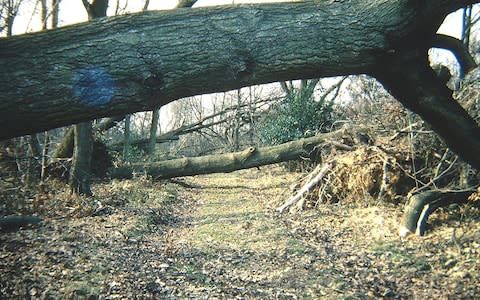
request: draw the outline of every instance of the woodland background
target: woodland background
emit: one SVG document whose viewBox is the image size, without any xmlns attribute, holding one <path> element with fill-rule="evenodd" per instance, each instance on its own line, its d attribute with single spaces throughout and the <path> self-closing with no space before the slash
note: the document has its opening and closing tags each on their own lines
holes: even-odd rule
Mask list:
<svg viewBox="0 0 480 300">
<path fill-rule="evenodd" d="M 441 295 L 458 283 L 454 290 L 467 298 L 476 296 L 480 245 L 478 230 L 479 172 L 458 158 L 420 117 L 403 107 L 374 78 L 364 75 L 289 81 L 243 88 L 228 92 L 184 98 L 154 110 L 102 119 L 2 141 L 0 145 L 0 214 L 5 216 L 1 224 L 2 273 L 7 274 L 0 286 L 0 295 L 29 295 L 33 297 L 116 298 L 112 295 L 183 297 L 203 295 L 199 286 L 215 286 L 219 289 L 206 290 L 214 296 L 273 297 L 275 291 L 287 299 L 296 292 L 298 286 L 265 289 L 264 295 L 253 280 L 240 280 L 239 287 L 247 281 L 256 288 L 236 290 L 227 283 L 236 276 L 224 261 L 248 261 L 252 257 L 263 264 L 268 264 L 255 253 L 226 254 L 206 273 L 192 266 L 191 255 L 201 257 L 203 268 L 210 262 L 208 254 L 191 253 L 181 247 L 177 223 L 188 224 L 180 215 L 193 216 L 202 210 L 193 188 L 204 194 L 209 185 L 219 184 L 230 176 L 245 188 L 237 193 L 252 193 L 251 188 L 264 189 L 248 179 L 260 182 L 267 178 L 265 186 L 281 181 L 284 190 L 275 190 L 260 211 L 278 209 L 272 218 L 285 218 L 286 230 L 303 241 L 314 238 L 319 245 L 334 240 L 332 231 L 321 241 L 319 218 L 311 218 L 311 212 L 329 214 L 334 231 L 359 230 L 355 224 L 342 227 L 339 215 L 348 210 L 370 214 L 391 213 L 395 221 L 386 227 L 405 228 L 420 235 L 431 233 L 435 228 L 425 224 L 429 215 L 436 211 L 431 223 L 437 225 L 439 234 L 428 241 L 435 252 L 422 263 L 412 257 L 409 271 L 401 267 L 408 252 L 421 253 L 427 245 L 420 240 L 397 241 L 392 236 L 375 251 L 395 256 L 398 264 L 382 267 L 406 274 L 406 278 L 380 283 L 381 290 L 361 290 L 369 273 L 357 281 L 329 282 L 329 297 L 374 297 L 395 298 L 418 295 Z M 97 287 L 93 278 L 83 281 L 70 278 L 62 269 L 85 273 L 70 246 L 59 246 L 47 236 L 48 230 L 56 230 L 68 223 L 63 243 L 91 234 L 95 217 L 119 227 L 121 216 L 128 222 L 136 223 L 137 232 L 123 232 L 122 243 L 139 245 L 143 241 L 152 241 L 152 231 L 162 232 L 160 250 L 166 258 L 151 270 L 168 270 L 162 283 L 136 270 L 130 279 L 118 273 Z M 464 75 L 454 57 L 432 48 L 429 58 L 440 74 L 449 68 L 445 79 L 455 98 L 476 122 L 480 124 L 480 72 L 478 68 Z M 0 5 L 0 29 L 3 36 L 9 37 L 14 33 L 19 15 L 41 25 L 41 30 L 56 28 L 64 12 L 63 1 L 1 0 Z M 480 12 L 477 5 L 471 5 L 455 13 L 461 29 L 460 39 L 476 61 L 480 61 Z M 430 286 L 415 285 L 410 280 L 419 269 L 428 274 L 461 266 L 445 279 L 434 279 Z M 121 15 L 134 10 L 149 10 L 149 0 L 134 8 L 128 1 L 110 0 L 108 15 Z M 359 270 L 358 261 L 380 268 L 368 254 L 369 244 L 354 257 L 337 253 L 354 272 Z M 82 2 L 90 20 L 107 14 L 100 1 L 88 2 Z M 51 257 L 49 264 L 61 267 L 47 271 L 38 269 L 39 255 Z M 92 154 L 77 152 L 75 144 L 92 138 Z M 47 288 L 53 278 L 60 278 L 67 288 L 60 293 Z M 237 170 L 253 166 L 258 167 L 230 175 L 184 176 Z M 449 249 L 441 248 L 442 238 L 450 241 L 456 255 L 448 256 Z M 262 157 L 252 165 L 243 164 L 243 157 L 250 157 L 253 153 Z M 150 279 L 138 284 L 145 294 L 136 294 L 134 281 L 143 276 Z M 256 222 L 239 218 L 238 222 L 246 232 Z M 135 259 L 127 255 L 128 251 L 113 247 L 130 265 Z M 306 247 L 297 253 L 317 260 L 309 251 L 320 251 Z M 176 7 L 190 8 L 196 1 L 181 1 Z M 185 270 L 170 273 L 171 267 L 179 265 L 181 260 Z M 426 215 L 422 217 L 410 211 L 417 205 Z M 146 259 L 148 250 L 142 249 L 136 259 Z M 186 295 L 174 286 L 188 285 Z M 22 271 L 31 268 L 36 267 L 35 276 Z M 217 286 L 206 278 L 222 278 Z M 105 253 L 106 261 L 113 260 L 114 253 Z M 348 239 L 336 239 L 344 248 Z M 434 266 L 432 262 L 440 257 L 442 264 Z M 16 229 L 33 225 L 32 231 Z M 412 285 L 414 289 L 408 292 L 402 287 Z M 105 237 L 104 243 L 113 243 L 111 237 Z M 282 265 L 289 259 L 277 258 Z M 228 208 L 218 206 L 219 214 Z M 309 296 L 322 294 L 318 289 Z M 293 214 L 279 214 L 287 209 Z M 32 252 L 34 244 L 41 250 Z M 108 271 L 93 270 L 101 275 Z M 219 269 L 226 273 L 213 275 Z"/>
</svg>

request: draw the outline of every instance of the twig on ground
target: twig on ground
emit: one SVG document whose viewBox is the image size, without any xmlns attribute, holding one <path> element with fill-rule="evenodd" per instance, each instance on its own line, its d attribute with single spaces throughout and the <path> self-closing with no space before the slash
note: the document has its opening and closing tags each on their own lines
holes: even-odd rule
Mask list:
<svg viewBox="0 0 480 300">
<path fill-rule="evenodd" d="M 301 199 L 302 195 L 309 190 L 321 180 L 333 166 L 336 163 L 333 161 L 323 165 L 320 169 L 318 167 L 311 173 L 312 175 L 318 172 L 318 174 L 310 180 L 293 196 L 289 199 L 281 206 L 277 208 L 275 210 L 281 213 L 286 209 Z"/>
</svg>

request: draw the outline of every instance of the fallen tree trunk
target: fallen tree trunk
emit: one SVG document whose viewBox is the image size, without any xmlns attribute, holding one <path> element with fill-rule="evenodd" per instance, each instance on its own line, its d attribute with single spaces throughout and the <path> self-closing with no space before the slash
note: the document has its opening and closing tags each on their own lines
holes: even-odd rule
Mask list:
<svg viewBox="0 0 480 300">
<path fill-rule="evenodd" d="M 374 76 L 403 104 L 426 120 L 454 152 L 476 169 L 480 169 L 480 128 L 476 122 L 453 98 L 444 81 L 436 76 L 428 61 L 428 48 L 440 47 L 453 51 L 465 73 L 475 65 L 473 61 L 462 57 L 469 53 L 461 46 L 461 41 L 436 35 L 438 28 L 449 13 L 480 0 L 430 0 L 418 1 L 396 0 L 376 0 L 372 1 L 298 1 L 291 3 L 256 5 L 222 6 L 211 8 L 150 12 L 102 19 L 54 30 L 0 39 L 0 140 L 103 117 L 154 109 L 183 97 L 225 91 L 258 84 L 289 80 L 358 74 L 368 74 Z"/>
<path fill-rule="evenodd" d="M 183 125 L 178 128 L 157 136 L 156 139 L 156 143 L 160 143 L 169 142 L 174 140 L 178 140 L 180 136 L 194 132 L 199 132 L 204 129 L 213 127 L 214 126 L 228 121 L 230 119 L 226 112 L 231 112 L 239 109 L 240 108 L 252 108 L 247 104 L 233 107 L 228 107 L 221 111 L 214 113 L 199 120 L 191 124 Z M 131 141 L 130 140 L 130 144 L 144 148 L 149 143 L 150 139 L 148 138 L 143 138 Z M 123 149 L 124 141 L 119 141 L 119 142 L 109 144 L 108 147 L 114 150 L 118 150 Z M 272 102 L 275 98 L 262 101 L 256 102 L 254 108 L 257 109 L 266 104 Z M 215 121 L 215 118 L 222 115 L 226 115 L 227 116 Z"/>
<path fill-rule="evenodd" d="M 178 140 L 180 136 L 186 134 L 206 128 L 210 126 L 216 125 L 225 122 L 225 120 L 219 121 L 204 125 L 200 123 L 196 123 L 191 125 L 185 125 L 173 130 L 157 136 L 155 140 L 157 144 L 158 143 L 162 143 L 171 141 Z M 144 149 L 149 142 L 149 138 L 143 138 L 131 141 L 130 140 L 130 145 L 138 146 Z M 108 145 L 110 149 L 117 150 L 123 148 L 124 144 L 124 140 L 119 142 Z"/>
<path fill-rule="evenodd" d="M 228 172 L 281 162 L 298 159 L 302 157 L 310 157 L 318 145 L 341 135 L 344 131 L 338 130 L 334 132 L 321 134 L 313 137 L 298 140 L 274 146 L 260 148 L 250 147 L 240 152 L 210 155 L 198 157 L 188 157 L 164 161 L 148 163 L 125 165 L 112 169 L 110 174 L 112 178 L 131 178 L 133 173 L 146 174 L 158 179 L 222 172 Z"/>
</svg>

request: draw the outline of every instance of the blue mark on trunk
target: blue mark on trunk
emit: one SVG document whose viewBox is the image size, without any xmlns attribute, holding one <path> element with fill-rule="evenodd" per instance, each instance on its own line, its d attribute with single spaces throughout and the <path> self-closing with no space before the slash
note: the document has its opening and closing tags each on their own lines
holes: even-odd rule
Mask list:
<svg viewBox="0 0 480 300">
<path fill-rule="evenodd" d="M 111 76 L 104 68 L 97 66 L 83 68 L 74 72 L 72 82 L 73 95 L 83 104 L 90 106 L 96 106 L 109 103 L 112 99 L 114 92 L 114 82 Z"/>
</svg>

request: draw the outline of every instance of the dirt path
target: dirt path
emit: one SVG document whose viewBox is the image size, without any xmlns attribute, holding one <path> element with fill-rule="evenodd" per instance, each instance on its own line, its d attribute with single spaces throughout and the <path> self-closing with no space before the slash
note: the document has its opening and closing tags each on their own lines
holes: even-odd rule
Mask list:
<svg viewBox="0 0 480 300">
<path fill-rule="evenodd" d="M 414 238 L 403 241 L 397 237 L 397 221 L 400 217 L 400 210 L 396 207 L 383 206 L 361 207 L 346 207 L 331 205 L 293 215 L 276 215 L 272 209 L 285 200 L 287 188 L 293 181 L 293 175 L 287 175 L 282 171 L 264 172 L 251 170 L 242 172 L 197 177 L 192 180 L 199 188 L 185 191 L 181 196 L 197 200 L 196 209 L 192 212 L 189 226 L 178 232 L 176 242 L 179 256 L 193 278 L 184 289 L 185 296 L 192 298 L 220 299 L 361 299 L 448 298 L 452 297 L 475 298 L 478 292 L 473 273 L 479 269 L 478 254 L 475 260 L 462 260 L 462 252 L 454 254 L 455 246 L 451 240 L 451 228 L 440 228 L 428 238 L 418 241 Z M 470 233 L 474 234 L 463 242 L 475 244 L 479 236 L 475 231 L 476 222 Z"/>
<path fill-rule="evenodd" d="M 197 198 L 197 209 L 193 212 L 190 226 L 179 237 L 178 244 L 182 246 L 182 256 L 193 257 L 189 262 L 194 273 L 198 275 L 196 297 L 241 298 L 245 297 L 290 299 L 318 294 L 314 286 L 307 284 L 319 274 L 313 268 L 316 252 L 306 243 L 294 237 L 282 220 L 273 214 L 272 206 L 292 181 L 292 177 L 265 174 L 249 171 L 230 174 L 204 176 L 195 178 L 194 182 L 202 188 L 186 191 L 183 197 Z"/>
</svg>

